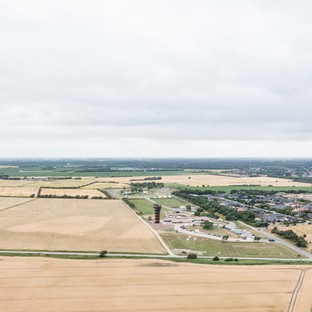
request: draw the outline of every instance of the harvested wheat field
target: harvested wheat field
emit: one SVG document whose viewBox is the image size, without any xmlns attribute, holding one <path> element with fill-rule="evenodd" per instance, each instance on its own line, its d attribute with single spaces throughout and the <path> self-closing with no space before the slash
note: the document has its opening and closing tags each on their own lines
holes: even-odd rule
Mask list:
<svg viewBox="0 0 312 312">
<path fill-rule="evenodd" d="M 310 290 L 312 278 L 310 270 L 305 274 L 302 286 L 299 287 L 298 296 L 291 301 L 294 290 L 304 267 L 288 266 L 231 266 L 187 264 L 152 259 L 136 260 L 117 259 L 93 260 L 69 260 L 38 258 L 17 258 L 1 257 L 0 262 L 0 283 L 1 287 L 0 298 L 2 311 L 18 312 L 48 311 L 52 312 L 69 311 L 81 312 L 86 311 L 130 311 L 137 312 L 160 311 L 164 312 L 175 311 L 195 311 L 199 312 L 216 311 L 255 312 L 278 311 L 287 311 L 290 302 L 295 306 L 290 311 L 310 312 L 312 301 Z"/>
<path fill-rule="evenodd" d="M 88 196 L 88 198 L 97 197 L 101 197 L 106 198 L 106 195 L 99 191 L 94 189 L 64 189 L 42 188 L 40 194 L 42 196 L 48 196 L 50 195 L 58 197 L 68 196 L 72 197 L 79 196 Z"/>
<path fill-rule="evenodd" d="M 298 182 L 295 182 L 291 180 L 266 177 L 231 177 L 227 176 L 207 175 L 196 175 L 184 176 L 163 176 L 161 181 L 166 182 L 183 184 L 193 186 L 200 186 L 204 185 L 215 186 L 243 185 L 251 185 L 270 186 L 268 185 L 277 186 L 303 186 L 308 187 L 312 185 L 310 184 Z"/>
<path fill-rule="evenodd" d="M 33 186 L 34 181 L 22 180 L 0 180 L 0 187 L 12 187 Z"/>
<path fill-rule="evenodd" d="M 224 176 L 204 174 L 199 175 L 186 175 L 166 176 L 162 176 L 161 180 L 155 182 L 171 183 L 175 183 L 193 186 L 202 186 L 203 184 L 207 186 L 218 186 L 241 185 L 251 185 L 270 186 L 268 185 L 277 186 L 290 186 L 288 187 L 296 186 L 309 187 L 312 185 L 307 183 L 297 182 L 287 179 L 264 177 L 242 177 Z M 146 182 L 145 177 L 118 177 L 113 180 L 121 183 L 142 182 Z M 132 180 L 138 180 L 136 181 L 130 181 Z"/>
<path fill-rule="evenodd" d="M 125 188 L 129 188 L 129 185 L 127 184 L 122 183 L 102 182 L 96 182 L 96 183 L 89 185 L 83 187 L 83 188 L 90 189 L 99 189 L 114 188 L 121 189 L 125 187 Z"/>
<path fill-rule="evenodd" d="M 52 250 L 87 251 L 94 251 L 107 250 L 111 252 L 163 253 L 165 252 L 158 240 L 153 233 L 123 202 L 116 200 L 94 200 L 72 199 L 37 199 L 32 201 L 0 212 L 0 249 Z"/>
<path fill-rule="evenodd" d="M 36 187 L 0 187 L 0 196 L 15 197 L 25 197 L 36 196 L 38 192 L 39 189 Z"/>
<path fill-rule="evenodd" d="M 93 178 L 83 178 L 81 179 L 57 179 L 53 180 L 53 179 L 50 180 L 34 181 L 31 182 L 34 186 L 50 188 L 48 187 L 60 187 L 58 188 L 67 187 L 81 187 L 89 184 L 94 183 L 95 179 Z"/>
<path fill-rule="evenodd" d="M 34 200 L 34 199 L 25 198 L 21 198 L 5 197 L 0 197 L 0 211 L 6 209 L 19 205 L 20 205 L 27 202 Z"/>
</svg>

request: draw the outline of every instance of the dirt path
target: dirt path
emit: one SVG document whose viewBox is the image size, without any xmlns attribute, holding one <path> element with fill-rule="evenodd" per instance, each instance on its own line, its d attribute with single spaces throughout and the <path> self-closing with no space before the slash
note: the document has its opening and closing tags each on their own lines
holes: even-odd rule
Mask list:
<svg viewBox="0 0 312 312">
<path fill-rule="evenodd" d="M 307 270 L 301 270 L 301 272 L 299 276 L 298 280 L 294 289 L 292 293 L 292 294 L 288 308 L 287 312 L 292 312 L 296 311 L 295 308 L 296 303 L 298 295 L 300 291 L 306 274 Z"/>
<path fill-rule="evenodd" d="M 287 312 L 293 312 L 291 311 L 300 312 L 308 312 L 312 311 L 312 302 L 311 298 L 312 284 L 312 270 L 310 269 L 303 269 L 299 277 L 290 302 Z"/>
</svg>

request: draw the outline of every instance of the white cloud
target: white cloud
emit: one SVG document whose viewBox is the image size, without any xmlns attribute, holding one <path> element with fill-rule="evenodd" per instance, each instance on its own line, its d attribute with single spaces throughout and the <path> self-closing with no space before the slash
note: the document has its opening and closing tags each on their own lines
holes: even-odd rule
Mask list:
<svg viewBox="0 0 312 312">
<path fill-rule="evenodd" d="M 312 52 L 311 34 L 312 24 L 309 14 L 312 6 L 309 1 L 292 2 L 288 1 L 148 1 L 19 1 L 1 1 L 0 8 L 0 105 L 1 112 L 0 137 L 2 144 L 0 156 L 121 156 L 235 156 L 310 156 L 312 151 L 311 141 L 312 129 L 310 121 L 312 116 L 311 104 Z"/>
</svg>

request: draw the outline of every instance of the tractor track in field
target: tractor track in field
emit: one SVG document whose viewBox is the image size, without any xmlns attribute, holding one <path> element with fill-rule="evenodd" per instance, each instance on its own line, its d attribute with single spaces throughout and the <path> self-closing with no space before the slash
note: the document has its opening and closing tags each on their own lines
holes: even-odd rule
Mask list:
<svg viewBox="0 0 312 312">
<path fill-rule="evenodd" d="M 309 269 L 302 269 L 292 294 L 288 307 L 287 312 L 294 312 L 296 311 L 295 308 L 298 296 L 300 292 L 302 285 L 304 281 L 305 276 L 308 270 Z"/>
</svg>

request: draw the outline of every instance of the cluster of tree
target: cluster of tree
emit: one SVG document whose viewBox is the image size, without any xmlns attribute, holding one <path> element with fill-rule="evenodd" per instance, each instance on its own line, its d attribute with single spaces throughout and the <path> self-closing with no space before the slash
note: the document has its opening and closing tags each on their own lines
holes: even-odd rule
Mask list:
<svg viewBox="0 0 312 312">
<path fill-rule="evenodd" d="M 144 178 L 144 180 L 160 180 L 163 178 L 161 177 L 146 177 L 148 178 Z"/>
<path fill-rule="evenodd" d="M 59 196 L 50 194 L 48 195 L 40 195 L 37 197 L 44 198 L 64 198 L 81 199 L 87 199 L 90 197 L 87 195 L 79 195 L 71 196 L 64 194 L 66 195 Z M 104 199 L 103 197 L 102 199 Z"/>
<path fill-rule="evenodd" d="M 217 195 L 221 193 L 225 193 L 223 192 L 222 192 L 211 190 L 205 190 L 195 189 L 190 191 L 190 190 L 186 188 L 180 191 L 184 192 L 182 191 L 184 191 L 197 195 Z"/>
<path fill-rule="evenodd" d="M 187 256 L 188 259 L 197 259 L 197 257 L 198 257 L 196 253 L 189 253 Z"/>
<path fill-rule="evenodd" d="M 270 210 L 272 211 L 276 211 L 276 212 L 291 216 L 294 215 L 293 207 L 277 208 L 279 209 L 277 209 L 273 207 L 268 207 L 270 208 L 265 208 Z"/>
<path fill-rule="evenodd" d="M 199 216 L 204 213 L 208 216 L 212 217 L 216 217 L 218 214 L 222 214 L 226 220 L 231 221 L 240 220 L 252 225 L 256 225 L 258 226 L 263 224 L 257 224 L 255 220 L 255 215 L 253 212 L 246 210 L 248 211 L 239 212 L 232 208 L 229 208 L 223 205 L 219 204 L 219 202 L 215 200 L 210 202 L 206 197 L 194 195 L 194 191 L 190 190 L 180 190 L 173 193 L 173 194 L 186 200 L 200 207 L 196 210 L 195 215 Z"/>
<path fill-rule="evenodd" d="M 103 258 L 107 256 L 108 252 L 107 250 L 103 250 L 99 252 L 99 257 Z"/>
<path fill-rule="evenodd" d="M 238 262 L 238 259 L 236 258 L 225 258 L 224 261 L 229 262 L 234 262 L 232 261 Z"/>
<path fill-rule="evenodd" d="M 306 239 L 302 236 L 298 236 L 293 230 L 279 231 L 277 227 L 274 227 L 271 232 L 280 236 L 284 238 L 292 241 L 299 247 L 307 247 L 308 243 Z"/>
<path fill-rule="evenodd" d="M 204 221 L 202 224 L 203 229 L 208 230 L 213 228 L 213 223 L 208 221 Z"/>
<path fill-rule="evenodd" d="M 151 189 L 154 188 L 160 188 L 164 187 L 164 183 L 160 183 L 152 181 L 152 182 L 133 183 L 130 184 L 131 188 L 131 192 L 135 193 L 138 192 L 142 192 L 143 190 L 143 188 Z"/>
<path fill-rule="evenodd" d="M 238 189 L 232 189 L 230 192 L 230 194 L 238 194 L 244 196 L 250 196 L 265 195 L 263 196 L 270 195 L 274 195 L 281 192 L 280 190 L 274 190 L 274 189 L 267 191 L 269 190 L 253 189 L 242 189 L 236 190 Z M 286 190 L 286 189 L 282 191 L 285 193 L 299 194 L 304 193 L 309 193 L 309 191 L 305 190 L 291 190 L 293 189 Z"/>
</svg>

